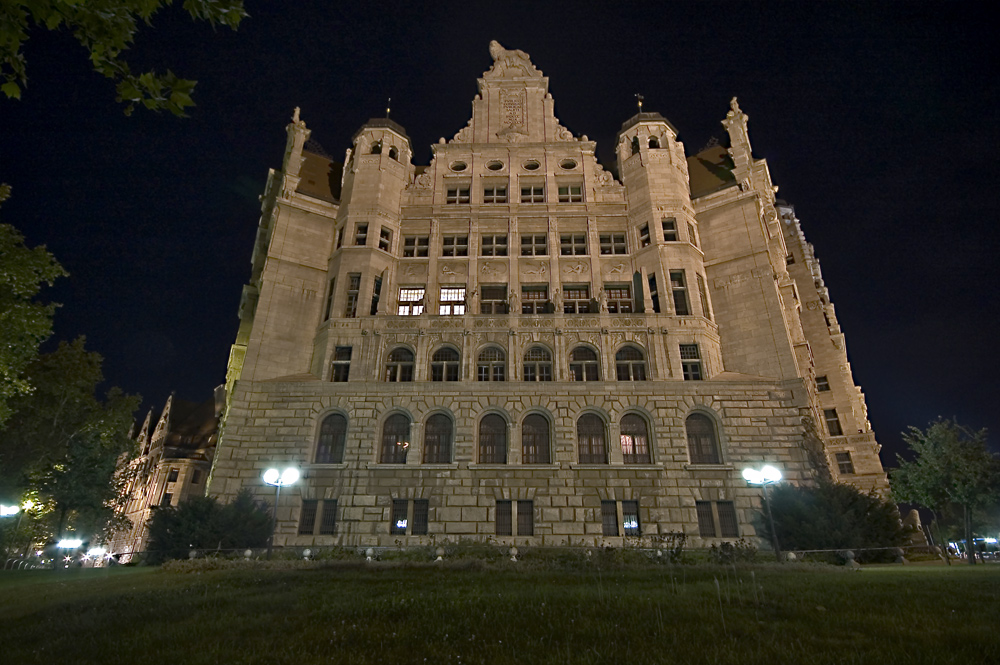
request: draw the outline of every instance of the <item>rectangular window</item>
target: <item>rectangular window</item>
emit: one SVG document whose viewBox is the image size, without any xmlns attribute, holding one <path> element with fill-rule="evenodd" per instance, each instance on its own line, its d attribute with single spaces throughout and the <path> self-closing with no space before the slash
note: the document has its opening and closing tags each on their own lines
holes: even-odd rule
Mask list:
<svg viewBox="0 0 1000 665">
<path fill-rule="evenodd" d="M 201 473 L 202 473 L 200 469 L 194 469 L 192 473 L 191 484 L 195 485 L 200 483 L 201 477 Z"/>
<path fill-rule="evenodd" d="M 485 235 L 481 236 L 481 241 L 480 256 L 493 256 L 502 257 L 508 255 L 508 243 L 506 234 L 496 234 L 494 235 Z"/>
<path fill-rule="evenodd" d="M 319 529 L 320 535 L 332 535 L 336 533 L 337 500 L 328 500 L 323 500 L 322 511 Z"/>
<path fill-rule="evenodd" d="M 483 192 L 483 204 L 503 204 L 507 203 L 507 189 L 506 185 L 485 185 Z"/>
<path fill-rule="evenodd" d="M 508 293 L 506 285 L 499 285 L 487 286 L 485 285 L 481 287 L 480 310 L 480 314 L 504 314 L 508 313 L 507 295 Z"/>
<path fill-rule="evenodd" d="M 662 230 L 664 238 L 664 241 L 670 242 L 678 240 L 677 233 L 677 226 L 676 219 L 671 217 L 662 219 Z"/>
<path fill-rule="evenodd" d="M 341 227 L 338 233 L 337 242 L 337 249 L 341 248 L 343 244 L 343 239 L 346 227 L 346 226 Z"/>
<path fill-rule="evenodd" d="M 298 535 L 313 535 L 315 531 L 315 521 L 318 509 L 319 500 L 302 500 L 298 530 Z"/>
<path fill-rule="evenodd" d="M 428 257 L 429 240 L 429 236 L 404 236 L 403 257 Z"/>
<path fill-rule="evenodd" d="M 696 508 L 699 531 L 699 535 L 703 538 L 708 538 L 715 537 L 716 533 L 711 502 L 707 501 L 696 501 Z"/>
<path fill-rule="evenodd" d="M 790 253 L 786 256 L 786 266 L 789 266 L 795 264 L 795 259 L 794 254 Z"/>
<path fill-rule="evenodd" d="M 839 452 L 835 454 L 839 474 L 844 475 L 850 475 L 855 473 L 855 470 L 850 452 Z"/>
<path fill-rule="evenodd" d="M 512 501 L 508 500 L 496 500 L 496 523 L 495 530 L 497 536 L 509 536 L 513 535 L 512 526 Z"/>
<path fill-rule="evenodd" d="M 640 247 L 645 247 L 650 245 L 651 241 L 650 237 L 649 224 L 643 224 L 639 230 L 640 243 Z"/>
<path fill-rule="evenodd" d="M 658 295 L 657 284 L 655 275 L 651 274 L 648 279 L 648 283 L 651 301 L 654 313 L 660 313 L 661 309 Z"/>
<path fill-rule="evenodd" d="M 828 431 L 830 436 L 841 436 L 843 433 L 840 421 L 836 409 L 828 409 L 824 411 L 824 417 Z"/>
<path fill-rule="evenodd" d="M 613 501 L 601 501 L 602 534 L 605 536 L 619 536 L 617 510 L 617 502 Z"/>
<path fill-rule="evenodd" d="M 428 532 L 428 520 L 429 504 L 428 500 L 418 500 L 413 500 L 413 524 L 411 532 L 412 535 L 426 535 Z"/>
<path fill-rule="evenodd" d="M 697 234 L 695 226 L 690 222 L 687 223 L 689 242 L 696 247 L 699 246 Z"/>
<path fill-rule="evenodd" d="M 335 279 L 330 279 L 328 287 L 327 299 L 326 301 L 323 320 L 325 321 L 329 320 L 331 314 L 335 291 L 334 292 Z"/>
<path fill-rule="evenodd" d="M 609 313 L 629 313 L 633 312 L 633 303 L 631 293 L 631 287 L 628 285 L 605 285 L 605 296 Z"/>
<path fill-rule="evenodd" d="M 383 226 L 380 230 L 379 242 L 378 247 L 382 250 L 387 252 L 390 251 L 392 231 L 389 229 Z"/>
<path fill-rule="evenodd" d="M 360 223 L 356 225 L 355 240 L 355 246 L 363 246 L 367 245 L 368 223 Z"/>
<path fill-rule="evenodd" d="M 706 281 L 702 275 L 696 273 L 697 286 L 701 303 L 703 316 L 712 321 L 712 317 L 707 296 Z"/>
<path fill-rule="evenodd" d="M 548 287 L 545 285 L 522 285 L 521 293 L 522 307 L 522 314 L 539 314 L 548 313 L 548 307 L 549 303 L 548 294 Z"/>
<path fill-rule="evenodd" d="M 579 313 L 590 313 L 590 298 L 589 285 L 564 285 L 563 289 L 564 303 L 564 313 L 568 314 Z"/>
<path fill-rule="evenodd" d="M 360 283 L 361 275 L 357 273 L 350 273 L 348 277 L 347 301 L 345 307 L 344 318 L 355 318 L 357 315 L 357 308 L 359 296 Z"/>
<path fill-rule="evenodd" d="M 170 483 L 178 481 L 179 472 L 179 468 L 171 468 L 168 473 L 167 482 Z"/>
<path fill-rule="evenodd" d="M 566 185 L 558 187 L 558 197 L 560 203 L 578 203 L 583 201 L 582 189 L 582 185 Z"/>
<path fill-rule="evenodd" d="M 816 378 L 816 387 L 818 392 L 823 392 L 830 391 L 830 387 L 827 376 L 820 376 Z"/>
<path fill-rule="evenodd" d="M 626 233 L 610 233 L 608 234 L 601 234 L 599 237 L 601 255 L 622 255 L 627 254 Z"/>
<path fill-rule="evenodd" d="M 162 496 L 160 506 L 171 506 L 172 502 L 172 492 L 164 492 Z"/>
<path fill-rule="evenodd" d="M 739 530 L 734 503 L 730 501 L 720 501 L 715 504 L 718 512 L 720 534 L 722 538 L 739 538 Z"/>
<path fill-rule="evenodd" d="M 680 344 L 680 354 L 682 362 L 682 369 L 683 377 L 686 381 L 703 379 L 699 349 L 697 344 Z"/>
<path fill-rule="evenodd" d="M 638 501 L 622 501 L 623 534 L 626 536 L 632 536 L 637 537 L 641 535 L 639 516 Z"/>
<path fill-rule="evenodd" d="M 393 499 L 392 504 L 390 531 L 390 535 L 405 535 L 407 531 L 408 521 L 408 501 L 401 499 Z"/>
<path fill-rule="evenodd" d="M 560 251 L 561 255 L 587 255 L 587 250 L 586 233 L 579 234 L 562 234 L 560 240 Z"/>
<path fill-rule="evenodd" d="M 533 502 L 530 500 L 519 500 L 517 503 L 517 536 L 533 536 Z"/>
<path fill-rule="evenodd" d="M 462 315 L 466 313 L 466 307 L 465 303 L 466 287 L 446 287 L 442 286 L 440 289 L 439 310 L 439 315 Z"/>
<path fill-rule="evenodd" d="M 335 348 L 331 380 L 334 382 L 347 382 L 349 379 L 350 363 L 352 354 L 352 346 L 337 346 Z"/>
<path fill-rule="evenodd" d="M 470 204 L 470 188 L 467 186 L 456 186 L 447 188 L 446 193 L 446 204 Z"/>
<path fill-rule="evenodd" d="M 403 287 L 400 290 L 397 314 L 402 316 L 413 315 L 421 315 L 424 309 L 424 287 Z"/>
<path fill-rule="evenodd" d="M 520 200 L 521 203 L 545 203 L 544 189 L 544 185 L 538 184 L 540 185 L 534 185 L 522 186 Z"/>
<path fill-rule="evenodd" d="M 454 235 L 452 236 L 444 236 L 442 239 L 442 256 L 461 257 L 468 256 L 468 235 L 460 236 Z"/>
<path fill-rule="evenodd" d="M 687 291 L 685 275 L 683 270 L 679 271 L 669 271 L 675 314 L 679 316 L 686 316 L 691 314 Z"/>
<path fill-rule="evenodd" d="M 548 256 L 547 245 L 547 236 L 544 234 L 521 234 L 521 256 Z"/>
<path fill-rule="evenodd" d="M 382 277 L 380 276 L 374 279 L 370 310 L 370 315 L 375 316 L 378 312 L 378 307 L 380 298 L 382 283 Z"/>
</svg>

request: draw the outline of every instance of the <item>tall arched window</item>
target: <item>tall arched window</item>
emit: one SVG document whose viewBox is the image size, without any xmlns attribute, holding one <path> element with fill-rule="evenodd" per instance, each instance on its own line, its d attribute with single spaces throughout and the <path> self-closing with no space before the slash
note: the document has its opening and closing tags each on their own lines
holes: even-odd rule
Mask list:
<svg viewBox="0 0 1000 665">
<path fill-rule="evenodd" d="M 373 143 L 371 150 L 371 154 L 381 154 L 382 150 L 382 144 L 381 140 Z"/>
<path fill-rule="evenodd" d="M 499 347 L 489 347 L 480 353 L 477 364 L 477 377 L 478 381 L 505 381 L 505 353 Z"/>
<path fill-rule="evenodd" d="M 642 381 L 646 380 L 646 367 L 643 353 L 637 348 L 633 346 L 625 346 L 618 351 L 616 355 L 616 373 L 618 381 Z"/>
<path fill-rule="evenodd" d="M 548 420 L 540 414 L 528 414 L 522 422 L 522 464 L 551 464 L 550 443 L 550 428 Z"/>
<path fill-rule="evenodd" d="M 524 381 L 553 381 L 553 376 L 551 355 L 545 348 L 538 346 L 533 346 L 527 350 L 524 357 L 523 374 Z"/>
<path fill-rule="evenodd" d="M 410 420 L 405 414 L 393 414 L 383 423 L 380 462 L 384 464 L 405 464 L 407 451 L 410 443 Z"/>
<path fill-rule="evenodd" d="M 431 377 L 432 381 L 458 381 L 460 374 L 460 356 L 457 350 L 450 347 L 442 347 L 435 352 L 432 357 L 431 368 Z"/>
<path fill-rule="evenodd" d="M 648 144 L 649 149 L 659 149 L 660 145 L 657 137 L 650 137 Z"/>
<path fill-rule="evenodd" d="M 715 424 L 712 419 L 702 413 L 694 413 L 687 417 L 685 424 L 686 428 L 690 460 L 692 464 L 721 464 L 721 458 Z"/>
<path fill-rule="evenodd" d="M 569 367 L 571 380 L 580 381 L 596 381 L 600 380 L 600 376 L 597 353 L 593 350 L 584 346 L 580 346 L 573 349 L 571 354 Z"/>
<path fill-rule="evenodd" d="M 578 439 L 579 460 L 581 464 L 608 464 L 604 422 L 595 414 L 585 414 L 579 418 L 577 427 Z"/>
<path fill-rule="evenodd" d="M 479 462 L 483 464 L 507 464 L 507 424 L 503 417 L 496 414 L 489 414 L 481 419 L 479 429 Z"/>
<path fill-rule="evenodd" d="M 640 145 L 639 141 L 638 136 L 634 136 L 631 142 L 631 154 L 634 155 L 640 153 Z"/>
<path fill-rule="evenodd" d="M 443 464 L 451 462 L 451 454 L 453 433 L 452 422 L 450 418 L 443 414 L 435 414 L 428 419 L 426 423 L 423 450 L 423 462 L 427 464 Z"/>
<path fill-rule="evenodd" d="M 620 420 L 620 436 L 624 464 L 651 464 L 651 459 L 649 441 L 646 421 L 641 417 L 635 414 L 627 414 Z"/>
<path fill-rule="evenodd" d="M 408 349 L 400 347 L 393 350 L 388 356 L 386 365 L 385 380 L 388 382 L 408 382 L 413 381 L 414 371 L 414 354 Z"/>
<path fill-rule="evenodd" d="M 331 414 L 324 419 L 321 425 L 316 451 L 315 462 L 319 464 L 343 462 L 347 424 L 346 418 L 338 414 Z"/>
<path fill-rule="evenodd" d="M 388 154 L 391 159 L 399 161 L 398 160 L 398 152 L 396 147 L 395 146 L 391 146 L 389 150 Z"/>
</svg>

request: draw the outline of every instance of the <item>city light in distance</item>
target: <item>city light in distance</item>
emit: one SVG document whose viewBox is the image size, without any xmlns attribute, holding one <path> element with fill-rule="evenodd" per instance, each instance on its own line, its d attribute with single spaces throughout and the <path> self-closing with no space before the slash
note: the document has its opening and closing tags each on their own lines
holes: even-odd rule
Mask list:
<svg viewBox="0 0 1000 665">
<path fill-rule="evenodd" d="M 73 549 L 77 548 L 81 546 L 83 542 L 81 539 L 65 539 L 58 541 L 57 548 L 69 549 Z"/>
<path fill-rule="evenodd" d="M 781 471 L 775 467 L 770 465 L 766 465 L 759 470 L 750 468 L 743 469 L 742 476 L 749 484 L 761 485 L 774 483 L 780 481 L 782 477 Z"/>
<path fill-rule="evenodd" d="M 298 469 L 293 467 L 289 467 L 281 471 L 275 468 L 270 468 L 265 471 L 262 476 L 263 481 L 267 484 L 275 486 L 286 486 L 294 483 L 300 478 L 300 473 Z"/>
</svg>

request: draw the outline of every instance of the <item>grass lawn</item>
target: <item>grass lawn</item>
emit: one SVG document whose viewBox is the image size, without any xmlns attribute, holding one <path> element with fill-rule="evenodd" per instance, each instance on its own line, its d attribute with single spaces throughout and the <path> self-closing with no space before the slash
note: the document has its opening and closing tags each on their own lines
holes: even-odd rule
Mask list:
<svg viewBox="0 0 1000 665">
<path fill-rule="evenodd" d="M 0 575 L 0 664 L 122 663 L 132 665 L 247 663 L 303 665 L 314 663 L 810 663 L 960 663 L 970 665 L 1000 662 L 1000 565 L 875 567 L 855 571 L 799 565 L 741 567 L 697 566 L 561 566 L 550 570 L 519 568 L 517 564 L 452 568 L 355 564 L 308 570 L 215 570 L 196 573 L 167 572 L 156 568 L 131 568 L 6 572 Z"/>
</svg>

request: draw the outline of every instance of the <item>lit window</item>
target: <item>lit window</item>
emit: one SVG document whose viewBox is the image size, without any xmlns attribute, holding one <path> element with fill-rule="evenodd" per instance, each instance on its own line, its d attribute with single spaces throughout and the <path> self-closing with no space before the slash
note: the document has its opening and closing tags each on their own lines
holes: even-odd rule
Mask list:
<svg viewBox="0 0 1000 665">
<path fill-rule="evenodd" d="M 355 246 L 363 246 L 367 245 L 368 223 L 360 223 L 356 225 L 355 242 Z"/>
<path fill-rule="evenodd" d="M 354 318 L 357 314 L 357 308 L 359 296 L 360 283 L 361 275 L 357 273 L 348 274 L 348 281 L 347 298 L 344 315 L 345 318 Z"/>
<path fill-rule="evenodd" d="M 337 414 L 331 414 L 324 419 L 321 425 L 316 451 L 315 462 L 319 464 L 340 463 L 344 461 L 344 455 L 347 425 L 347 421 L 344 416 Z"/>
<path fill-rule="evenodd" d="M 550 430 L 549 423 L 546 418 L 538 414 L 529 414 L 522 422 L 522 464 L 550 464 Z"/>
<path fill-rule="evenodd" d="M 334 382 L 347 382 L 349 378 L 350 363 L 352 354 L 352 347 L 348 346 L 336 346 L 334 354 L 331 380 Z"/>
<path fill-rule="evenodd" d="M 630 285 L 624 284 L 618 285 L 605 285 L 605 294 L 608 311 L 610 313 L 629 313 L 633 312 L 633 304 Z"/>
<path fill-rule="evenodd" d="M 534 346 L 527 350 L 524 357 L 523 374 L 523 380 L 528 381 L 552 381 L 553 379 L 551 356 L 547 350 L 542 347 Z"/>
<path fill-rule="evenodd" d="M 587 249 L 586 234 L 562 234 L 560 240 L 560 251 L 561 255 L 587 255 Z"/>
<path fill-rule="evenodd" d="M 646 369 L 645 360 L 642 352 L 638 348 L 631 346 L 625 346 L 616 353 L 616 375 L 618 381 L 646 381 Z"/>
<path fill-rule="evenodd" d="M 442 239 L 442 256 L 463 257 L 468 255 L 468 235 L 464 236 L 444 236 Z"/>
<path fill-rule="evenodd" d="M 558 187 L 559 201 L 561 203 L 575 203 L 583 201 L 582 189 L 582 185 L 567 185 Z"/>
<path fill-rule="evenodd" d="M 687 417 L 685 423 L 689 455 L 691 464 L 722 464 L 721 459 L 715 425 L 711 418 L 703 414 L 695 413 Z"/>
<path fill-rule="evenodd" d="M 600 244 L 600 254 L 605 255 L 622 255 L 627 254 L 626 233 L 611 233 L 609 234 L 602 234 L 599 236 Z"/>
<path fill-rule="evenodd" d="M 507 234 L 495 234 L 493 235 L 485 235 L 481 236 L 480 256 L 496 256 L 498 257 L 507 256 L 508 252 Z"/>
<path fill-rule="evenodd" d="M 824 417 L 828 431 L 830 436 L 841 436 L 843 433 L 838 414 L 836 409 L 828 409 L 824 411 Z"/>
<path fill-rule="evenodd" d="M 699 349 L 697 344 L 680 344 L 680 353 L 682 364 L 682 371 L 684 380 L 688 381 L 697 380 L 703 380 L 702 366 Z"/>
<path fill-rule="evenodd" d="M 405 348 L 395 348 L 387 357 L 385 380 L 388 382 L 409 382 L 413 381 L 414 369 L 414 356 L 412 352 Z"/>
<path fill-rule="evenodd" d="M 830 391 L 830 387 L 828 377 L 824 375 L 816 377 L 816 387 L 818 392 L 823 392 Z"/>
<path fill-rule="evenodd" d="M 379 249 L 389 252 L 391 243 L 391 237 L 392 233 L 391 230 L 383 226 L 380 230 L 379 245 Z"/>
<path fill-rule="evenodd" d="M 678 240 L 676 219 L 671 217 L 662 219 L 662 230 L 664 238 L 664 241 L 670 242 Z"/>
<path fill-rule="evenodd" d="M 405 464 L 410 438 L 410 419 L 406 416 L 398 413 L 389 417 L 383 425 L 381 444 L 381 457 L 380 462 L 384 464 Z"/>
<path fill-rule="evenodd" d="M 504 185 L 488 185 L 484 187 L 483 194 L 483 204 L 502 204 L 507 203 L 507 187 Z"/>
<path fill-rule="evenodd" d="M 482 382 L 495 381 L 505 381 L 505 355 L 503 351 L 496 347 L 489 347 L 480 353 L 477 364 L 477 380 Z"/>
<path fill-rule="evenodd" d="M 544 203 L 545 199 L 543 185 L 529 185 L 521 187 L 521 192 L 520 203 Z"/>
<path fill-rule="evenodd" d="M 507 464 L 507 423 L 502 417 L 496 414 L 488 414 L 481 419 L 479 429 L 479 462 L 483 464 Z"/>
<path fill-rule="evenodd" d="M 408 524 L 408 501 L 403 499 L 393 499 L 392 506 L 390 528 L 390 534 L 395 535 L 406 535 Z"/>
<path fill-rule="evenodd" d="M 431 380 L 439 382 L 448 381 L 458 381 L 460 374 L 460 356 L 457 350 L 449 347 L 442 347 L 433 354 L 431 365 Z"/>
<path fill-rule="evenodd" d="M 422 287 L 403 287 L 400 290 L 397 314 L 402 316 L 422 314 L 424 309 L 424 295 L 425 289 Z"/>
<path fill-rule="evenodd" d="M 639 537 L 641 533 L 639 521 L 638 501 L 622 501 L 622 513 L 623 535 L 627 537 Z"/>
<path fill-rule="evenodd" d="M 835 455 L 838 468 L 838 473 L 841 475 L 851 475 L 855 473 L 855 470 L 850 452 L 839 452 Z"/>
<path fill-rule="evenodd" d="M 466 306 L 465 301 L 466 291 L 466 287 L 440 287 L 439 310 L 439 315 L 462 315 L 466 313 Z"/>
<path fill-rule="evenodd" d="M 588 313 L 592 312 L 589 285 L 565 285 L 563 291 L 564 303 L 563 301 L 564 313 L 568 314 L 579 313 Z"/>
<path fill-rule="evenodd" d="M 650 451 L 646 421 L 641 417 L 635 414 L 626 414 L 620 422 L 620 437 L 624 464 L 651 464 Z"/>
<path fill-rule="evenodd" d="M 447 188 L 446 199 L 446 204 L 470 204 L 470 189 L 467 185 L 462 187 Z"/>
<path fill-rule="evenodd" d="M 675 314 L 679 316 L 686 316 L 691 314 L 690 306 L 687 294 L 687 289 L 684 271 L 670 271 L 669 274 L 671 285 Z"/>
<path fill-rule="evenodd" d="M 598 381 L 600 377 L 598 363 L 598 357 L 595 351 L 586 347 L 581 346 L 574 349 L 571 354 L 569 367 L 570 373 L 570 379 L 576 381 Z"/>
<path fill-rule="evenodd" d="M 547 236 L 543 234 L 536 234 L 532 235 L 524 234 L 521 237 L 521 256 L 545 256 L 548 254 L 547 249 Z"/>
<path fill-rule="evenodd" d="M 523 314 L 542 314 L 550 312 L 550 303 L 548 297 L 548 287 L 544 285 L 522 285 L 521 296 L 522 304 L 521 309 Z"/>
<path fill-rule="evenodd" d="M 650 237 L 649 224 L 644 224 L 639 228 L 640 242 L 640 247 L 644 247 L 649 246 L 651 242 Z"/>
<path fill-rule="evenodd" d="M 481 286 L 480 309 L 480 314 L 504 314 L 508 313 L 507 293 L 508 295 L 507 287 L 502 285 Z"/>
<path fill-rule="evenodd" d="M 428 257 L 429 240 L 429 236 L 404 236 L 403 257 Z"/>
</svg>

